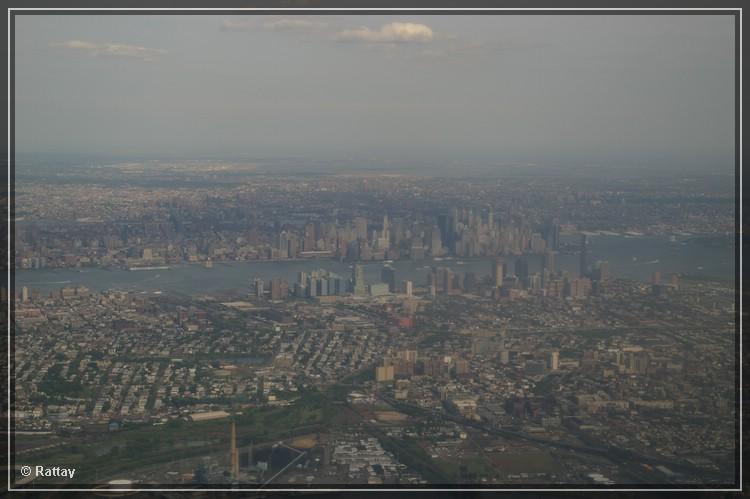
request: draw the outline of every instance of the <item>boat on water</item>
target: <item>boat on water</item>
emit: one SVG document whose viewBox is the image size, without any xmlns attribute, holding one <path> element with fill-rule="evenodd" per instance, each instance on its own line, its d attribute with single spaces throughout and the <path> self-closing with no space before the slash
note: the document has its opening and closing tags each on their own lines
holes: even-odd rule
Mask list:
<svg viewBox="0 0 750 499">
<path fill-rule="evenodd" d="M 128 270 L 131 271 L 143 271 L 162 270 L 168 270 L 172 267 L 166 266 L 145 266 L 143 267 L 129 267 Z"/>
</svg>

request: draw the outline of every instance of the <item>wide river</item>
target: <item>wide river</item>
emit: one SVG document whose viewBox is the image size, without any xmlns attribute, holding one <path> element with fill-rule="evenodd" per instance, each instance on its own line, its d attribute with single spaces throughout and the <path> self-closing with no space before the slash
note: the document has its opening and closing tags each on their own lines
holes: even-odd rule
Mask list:
<svg viewBox="0 0 750 499">
<path fill-rule="evenodd" d="M 285 261 L 216 262 L 211 270 L 196 264 L 173 265 L 169 270 L 136 271 L 84 268 L 79 270 L 61 269 L 18 270 L 15 274 L 16 292 L 23 286 L 45 292 L 67 286 L 84 286 L 92 290 L 173 291 L 194 295 L 212 291 L 226 290 L 249 291 L 253 278 L 271 279 L 279 276 L 295 283 L 298 272 L 325 269 L 349 278 L 351 263 L 326 260 Z M 590 265 L 599 260 L 608 260 L 611 276 L 648 281 L 653 271 L 659 271 L 664 276 L 677 273 L 731 280 L 735 278 L 735 249 L 732 236 L 712 237 L 713 245 L 692 237 L 677 237 L 672 240 L 667 237 L 609 235 L 593 235 L 588 238 Z M 457 272 L 475 272 L 478 278 L 491 274 L 491 259 L 446 258 L 441 260 L 399 261 L 392 262 L 398 281 L 410 279 L 418 286 L 425 285 L 430 266 L 446 266 Z M 574 275 L 578 274 L 579 255 L 559 253 L 556 258 L 556 268 L 570 271 Z M 367 283 L 379 282 L 382 262 L 363 263 Z M 541 269 L 541 256 L 528 255 L 529 271 L 532 273 Z M 512 257 L 507 259 L 513 272 Z M 576 239 L 563 237 L 563 241 Z"/>
</svg>

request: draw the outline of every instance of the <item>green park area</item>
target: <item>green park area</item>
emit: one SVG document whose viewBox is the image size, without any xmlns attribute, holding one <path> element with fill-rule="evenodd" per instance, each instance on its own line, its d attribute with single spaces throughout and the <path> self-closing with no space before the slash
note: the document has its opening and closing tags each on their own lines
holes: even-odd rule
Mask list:
<svg viewBox="0 0 750 499">
<path fill-rule="evenodd" d="M 74 481 L 78 483 L 95 483 L 146 467 L 192 457 L 207 455 L 229 448 L 230 428 L 230 418 L 195 422 L 182 419 L 174 419 L 163 425 L 126 423 L 120 431 L 72 436 L 66 445 L 44 450 L 19 457 L 18 462 L 25 465 L 48 464 L 76 466 L 77 470 Z M 289 406 L 250 408 L 235 416 L 238 445 L 245 445 L 252 441 L 256 443 L 271 442 L 317 431 L 328 425 L 334 416 L 332 407 L 319 392 L 307 392 Z"/>
</svg>

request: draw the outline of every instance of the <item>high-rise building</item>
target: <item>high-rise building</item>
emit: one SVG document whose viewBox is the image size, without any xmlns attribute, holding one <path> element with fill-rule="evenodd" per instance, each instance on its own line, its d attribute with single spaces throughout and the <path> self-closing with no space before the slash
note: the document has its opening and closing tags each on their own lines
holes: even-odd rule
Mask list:
<svg viewBox="0 0 750 499">
<path fill-rule="evenodd" d="M 334 274 L 330 273 L 328 276 L 328 293 L 331 295 L 340 295 L 345 291 L 342 283 L 343 281 L 341 276 Z"/>
<path fill-rule="evenodd" d="M 437 225 L 432 228 L 431 238 L 430 251 L 432 256 L 439 256 L 443 254 L 442 241 L 441 233 L 439 228 Z"/>
<path fill-rule="evenodd" d="M 529 289 L 533 290 L 537 290 L 541 288 L 542 287 L 541 282 L 541 278 L 539 274 L 534 274 L 529 276 L 528 275 L 526 286 Z"/>
<path fill-rule="evenodd" d="M 543 258 L 542 265 L 543 271 L 546 271 L 550 273 L 555 273 L 555 259 L 556 251 L 546 251 Z"/>
<path fill-rule="evenodd" d="M 279 235 L 278 239 L 278 243 L 279 257 L 280 258 L 284 259 L 289 257 L 289 242 L 288 235 L 287 231 L 282 231 Z"/>
<path fill-rule="evenodd" d="M 364 275 L 363 267 L 359 264 L 355 264 L 352 269 L 352 286 L 353 294 L 358 295 L 365 295 L 367 291 L 365 282 Z"/>
<path fill-rule="evenodd" d="M 454 275 L 450 268 L 445 267 L 442 272 L 442 276 L 439 280 L 439 282 L 442 282 L 444 294 L 452 294 L 454 287 L 454 278 L 453 280 Z"/>
<path fill-rule="evenodd" d="M 555 250 L 559 250 L 560 228 L 559 224 L 551 223 L 545 227 L 544 232 L 544 238 L 546 242 L 548 248 Z"/>
<path fill-rule="evenodd" d="M 389 265 L 385 265 L 381 271 L 381 280 L 388 285 L 389 292 L 394 293 L 397 291 L 396 286 L 396 276 L 395 269 Z"/>
<path fill-rule="evenodd" d="M 659 285 L 661 282 L 661 272 L 657 271 L 652 272 L 651 280 L 651 284 L 655 285 Z"/>
<path fill-rule="evenodd" d="M 515 274 L 524 286 L 525 285 L 529 274 L 528 263 L 525 258 L 520 258 L 515 261 Z"/>
<path fill-rule="evenodd" d="M 367 240 L 367 219 L 363 217 L 356 217 L 354 220 L 357 239 L 362 240 Z"/>
<path fill-rule="evenodd" d="M 29 298 L 29 292 L 27 287 L 25 286 L 23 286 L 21 292 L 21 302 L 24 303 L 28 302 Z"/>
<path fill-rule="evenodd" d="M 392 364 L 387 366 L 382 366 L 376 367 L 376 381 L 381 382 L 390 381 L 394 379 L 394 367 Z"/>
<path fill-rule="evenodd" d="M 253 280 L 254 284 L 254 287 L 255 297 L 259 298 L 263 298 L 264 294 L 264 283 L 263 279 L 257 278 Z"/>
<path fill-rule="evenodd" d="M 533 233 L 531 237 L 530 244 L 530 250 L 534 253 L 543 253 L 546 248 L 546 244 L 541 234 L 539 233 Z"/>
<path fill-rule="evenodd" d="M 449 223 L 449 218 L 446 214 L 442 214 L 437 216 L 437 225 L 439 229 L 442 240 L 442 246 L 446 247 L 450 246 L 448 238 L 450 226 Z"/>
<path fill-rule="evenodd" d="M 412 281 L 409 280 L 405 280 L 407 281 L 404 281 L 404 292 L 408 298 L 413 296 L 413 285 Z"/>
<path fill-rule="evenodd" d="M 493 277 L 493 283 L 495 287 L 501 287 L 503 283 L 505 271 L 505 264 L 502 260 L 498 258 L 493 261 L 492 275 Z"/>
<path fill-rule="evenodd" d="M 579 273 L 580 277 L 585 277 L 588 272 L 588 264 L 587 260 L 588 254 L 588 242 L 586 234 L 582 233 L 580 237 L 580 268 Z"/>
<path fill-rule="evenodd" d="M 284 279 L 278 278 L 274 278 L 271 282 L 271 300 L 282 300 L 287 298 L 289 293 L 288 282 Z"/>
<path fill-rule="evenodd" d="M 557 371 L 559 368 L 559 351 L 555 350 L 551 352 L 550 357 L 550 369 L 553 371 Z"/>
</svg>

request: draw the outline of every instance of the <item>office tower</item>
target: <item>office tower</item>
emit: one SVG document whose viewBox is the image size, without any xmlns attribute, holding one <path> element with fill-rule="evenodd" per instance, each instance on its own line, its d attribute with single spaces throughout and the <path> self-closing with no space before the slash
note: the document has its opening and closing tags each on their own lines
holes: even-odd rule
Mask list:
<svg viewBox="0 0 750 499">
<path fill-rule="evenodd" d="M 593 274 L 593 279 L 599 281 L 606 281 L 610 279 L 609 265 L 607 261 L 596 261 L 595 268 Z"/>
<path fill-rule="evenodd" d="M 534 253 L 543 253 L 546 248 L 546 244 L 540 233 L 533 233 L 531 237 L 530 244 L 530 250 Z"/>
<path fill-rule="evenodd" d="M 29 297 L 28 288 L 25 286 L 23 286 L 21 292 L 21 301 L 22 303 L 26 303 L 29 299 Z"/>
<path fill-rule="evenodd" d="M 408 298 L 413 296 L 413 285 L 412 281 L 409 280 L 405 280 L 407 281 L 404 281 L 404 292 Z"/>
<path fill-rule="evenodd" d="M 580 277 L 585 277 L 588 272 L 587 264 L 588 248 L 588 243 L 586 234 L 582 233 L 580 239 L 580 268 L 579 273 Z"/>
<path fill-rule="evenodd" d="M 529 289 L 533 290 L 537 290 L 541 288 L 542 287 L 541 282 L 541 278 L 539 274 L 535 274 L 528 276 L 526 282 L 526 287 Z"/>
<path fill-rule="evenodd" d="M 315 229 L 315 225 L 309 221 L 304 228 L 304 234 L 303 247 L 304 251 L 314 251 L 315 249 L 316 236 Z"/>
<path fill-rule="evenodd" d="M 543 232 L 543 236 L 545 241 L 548 248 L 552 250 L 559 250 L 560 228 L 559 224 L 550 223 L 545 226 Z"/>
<path fill-rule="evenodd" d="M 367 219 L 363 217 L 357 217 L 354 219 L 356 235 L 357 239 L 362 240 L 367 240 Z"/>
<path fill-rule="evenodd" d="M 441 235 L 440 230 L 437 226 L 433 226 L 431 236 L 431 243 L 430 248 L 432 256 L 439 256 L 443 254 L 442 243 Z"/>
<path fill-rule="evenodd" d="M 447 215 L 443 214 L 437 217 L 437 225 L 440 231 L 441 239 L 442 246 L 449 247 L 448 235 L 449 233 L 449 219 Z"/>
<path fill-rule="evenodd" d="M 231 434 L 230 453 L 231 475 L 232 479 L 237 480 L 239 476 L 239 464 L 238 453 L 236 443 L 237 443 L 235 422 L 232 420 L 231 427 Z"/>
<path fill-rule="evenodd" d="M 495 287 L 501 287 L 504 279 L 504 270 L 505 265 L 503 261 L 498 258 L 493 261 L 493 270 L 492 268 L 493 283 Z"/>
<path fill-rule="evenodd" d="M 386 213 L 383 218 L 383 227 L 380 238 L 378 242 L 379 249 L 388 249 L 390 246 L 390 234 L 389 219 Z"/>
<path fill-rule="evenodd" d="M 280 300 L 288 298 L 288 284 L 286 280 L 279 278 L 274 278 L 271 282 L 271 300 Z"/>
<path fill-rule="evenodd" d="M 342 288 L 342 281 L 341 277 L 335 274 L 329 274 L 328 279 L 328 291 L 329 295 L 341 295 L 344 291 Z"/>
<path fill-rule="evenodd" d="M 395 269 L 389 265 L 385 265 L 381 271 L 381 280 L 388 285 L 389 292 L 394 293 L 396 292 L 396 278 Z"/>
<path fill-rule="evenodd" d="M 525 258 L 520 258 L 515 261 L 515 274 L 521 282 L 525 285 L 529 274 L 528 263 Z"/>
<path fill-rule="evenodd" d="M 559 351 L 556 350 L 551 352 L 550 357 L 550 367 L 552 371 L 557 371 L 559 368 Z"/>
<path fill-rule="evenodd" d="M 655 271 L 652 273 L 651 280 L 651 284 L 655 285 L 659 285 L 661 282 L 661 274 L 659 271 Z"/>
<path fill-rule="evenodd" d="M 555 273 L 555 258 L 556 252 L 547 250 L 544 255 L 542 265 L 543 271 L 546 271 L 550 273 Z"/>
<path fill-rule="evenodd" d="M 454 280 L 452 271 L 447 267 L 443 269 L 441 281 L 443 285 L 444 294 L 448 294 L 452 293 L 453 289 Z"/>
<path fill-rule="evenodd" d="M 254 285 L 255 297 L 259 298 L 263 298 L 264 294 L 264 282 L 261 278 L 257 278 L 255 279 L 254 280 Z"/>
<path fill-rule="evenodd" d="M 358 295 L 366 295 L 366 285 L 365 283 L 363 267 L 359 264 L 355 264 L 352 269 L 352 284 L 353 294 Z"/>
<path fill-rule="evenodd" d="M 289 257 L 289 240 L 287 231 L 282 231 L 279 235 L 278 241 L 278 245 L 279 257 L 280 258 L 284 259 Z"/>
<path fill-rule="evenodd" d="M 302 242 L 301 238 L 297 234 L 291 233 L 288 236 L 288 246 L 289 250 L 288 252 L 290 258 L 294 258 L 298 256 L 301 250 Z"/>
</svg>

